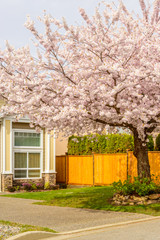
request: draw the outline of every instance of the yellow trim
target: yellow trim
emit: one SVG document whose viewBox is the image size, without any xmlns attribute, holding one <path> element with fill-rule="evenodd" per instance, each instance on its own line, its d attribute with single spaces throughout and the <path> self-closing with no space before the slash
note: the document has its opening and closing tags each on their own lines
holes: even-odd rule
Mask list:
<svg viewBox="0 0 160 240">
<path fill-rule="evenodd" d="M 0 123 L 0 193 L 2 190 L 2 175 L 1 175 L 3 172 L 3 166 L 2 161 L 3 163 L 2 158 L 3 160 L 2 155 L 3 157 L 2 153 L 3 155 L 2 148 L 3 150 L 2 141 L 2 126 Z"/>
<path fill-rule="evenodd" d="M 17 122 L 13 122 L 12 124 L 12 128 L 15 129 L 30 129 L 28 130 L 32 129 L 31 130 L 33 129 L 34 131 L 34 128 L 31 128 L 29 124 L 30 123 L 23 123 Z"/>
<path fill-rule="evenodd" d="M 45 141 L 45 130 L 43 128 L 43 171 L 45 171 L 45 148 L 46 150 Z"/>
<path fill-rule="evenodd" d="M 54 133 L 55 132 L 51 131 L 50 146 L 50 170 L 53 170 L 51 171 L 55 170 L 54 167 L 54 148 L 53 150 L 54 146 Z"/>
<path fill-rule="evenodd" d="M 4 127 L 5 126 L 1 125 L 1 152 L 2 150 L 1 157 L 1 172 L 3 172 L 4 168 L 3 155 L 3 144 L 4 146 L 3 132 Z"/>
<path fill-rule="evenodd" d="M 45 172 L 48 168 L 48 134 L 46 130 L 45 133 Z"/>
<path fill-rule="evenodd" d="M 11 148 L 10 143 L 11 145 L 10 138 L 11 136 L 10 135 L 11 129 L 10 120 L 5 120 L 5 171 L 9 171 L 7 172 L 11 171 L 11 166 L 10 162 L 11 154 Z"/>
</svg>

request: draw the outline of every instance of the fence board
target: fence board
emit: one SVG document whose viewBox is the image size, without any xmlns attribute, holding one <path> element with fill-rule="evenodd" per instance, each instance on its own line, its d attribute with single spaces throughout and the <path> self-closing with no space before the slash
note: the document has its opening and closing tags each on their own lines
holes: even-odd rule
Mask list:
<svg viewBox="0 0 160 240">
<path fill-rule="evenodd" d="M 95 160 L 95 185 L 108 185 L 114 182 L 114 181 L 118 181 L 119 179 L 124 180 L 126 179 L 127 171 L 127 163 L 126 165 L 127 159 L 127 155 L 125 154 L 95 154 L 94 158 Z"/>
<path fill-rule="evenodd" d="M 149 159 L 151 171 L 151 175 L 155 175 L 153 176 L 152 176 L 155 181 L 156 182 L 160 183 L 160 180 L 157 181 L 156 178 L 157 177 L 159 176 L 160 178 L 160 152 L 156 152 L 156 151 L 154 152 L 149 152 Z"/>
<path fill-rule="evenodd" d="M 56 181 L 59 183 L 65 183 L 66 181 L 66 159 L 65 161 L 66 156 L 56 156 L 56 170 L 57 174 L 56 177 Z"/>
<path fill-rule="evenodd" d="M 93 183 L 93 156 L 68 156 L 68 184 L 87 185 L 92 185 Z"/>
</svg>

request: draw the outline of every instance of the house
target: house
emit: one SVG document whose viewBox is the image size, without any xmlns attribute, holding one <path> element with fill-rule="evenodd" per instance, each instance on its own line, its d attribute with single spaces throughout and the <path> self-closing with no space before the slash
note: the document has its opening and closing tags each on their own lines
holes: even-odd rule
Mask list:
<svg viewBox="0 0 160 240">
<path fill-rule="evenodd" d="M 58 137 L 56 139 L 56 148 L 55 153 L 56 151 L 56 156 L 60 156 L 65 155 L 68 151 L 68 137 L 64 137 L 62 133 L 60 133 Z"/>
<path fill-rule="evenodd" d="M 55 146 L 55 140 L 53 131 L 49 135 L 44 128 L 40 133 L 36 133 L 35 129 L 31 128 L 29 124 L 30 120 L 26 117 L 21 119 L 15 123 L 13 117 L 5 117 L 0 119 L 0 191 L 6 191 L 7 187 L 15 184 L 27 182 L 41 183 L 46 184 L 44 183 L 56 184 L 56 169 Z"/>
</svg>

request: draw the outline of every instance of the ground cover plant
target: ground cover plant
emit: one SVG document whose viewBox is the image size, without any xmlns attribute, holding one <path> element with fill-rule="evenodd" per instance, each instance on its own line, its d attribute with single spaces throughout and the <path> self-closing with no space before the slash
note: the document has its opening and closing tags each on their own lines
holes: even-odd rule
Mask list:
<svg viewBox="0 0 160 240">
<path fill-rule="evenodd" d="M 119 211 L 128 212 L 143 213 L 153 215 L 160 215 L 160 204 L 143 205 L 127 206 L 115 206 L 111 204 L 111 200 L 113 196 L 114 192 L 114 190 L 112 186 L 103 186 L 97 187 L 99 186 L 95 187 L 92 187 L 64 189 L 56 191 L 38 192 L 33 192 L 29 193 L 29 192 L 10 195 L 4 195 L 4 197 L 12 197 L 19 198 L 32 199 L 37 200 L 37 203 L 43 205 L 67 207 L 84 208 L 101 210 L 112 211 Z M 42 200 L 45 202 L 40 202 L 38 203 L 38 200 Z"/>
</svg>

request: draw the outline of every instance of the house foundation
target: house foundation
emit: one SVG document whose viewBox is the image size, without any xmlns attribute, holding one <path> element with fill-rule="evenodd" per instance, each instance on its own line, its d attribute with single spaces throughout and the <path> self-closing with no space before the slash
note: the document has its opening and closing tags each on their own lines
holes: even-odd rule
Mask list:
<svg viewBox="0 0 160 240">
<path fill-rule="evenodd" d="M 8 187 L 10 187 L 22 184 L 23 183 L 41 183 L 45 185 L 45 184 L 49 183 L 51 185 L 56 185 L 56 173 L 42 173 L 42 178 L 36 179 L 13 179 L 13 174 L 2 174 L 1 177 L 1 187 L 2 185 L 1 190 L 3 192 L 8 191 Z"/>
<path fill-rule="evenodd" d="M 56 173 L 43 173 L 42 176 L 44 183 L 44 184 L 49 183 L 51 185 L 56 185 Z"/>
<path fill-rule="evenodd" d="M 7 188 L 10 187 L 14 186 L 13 185 L 13 174 L 2 174 L 1 177 L 1 186 L 2 190 L 1 188 L 2 192 L 4 192 L 8 190 Z"/>
</svg>

